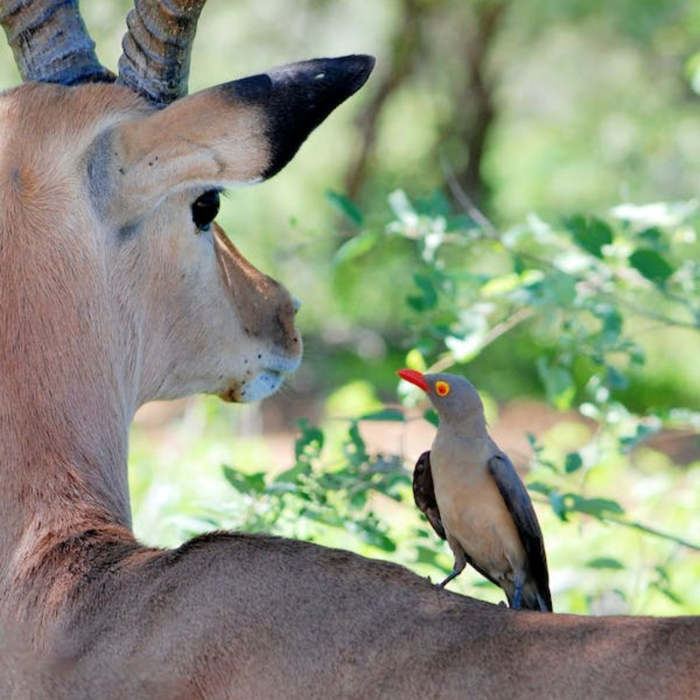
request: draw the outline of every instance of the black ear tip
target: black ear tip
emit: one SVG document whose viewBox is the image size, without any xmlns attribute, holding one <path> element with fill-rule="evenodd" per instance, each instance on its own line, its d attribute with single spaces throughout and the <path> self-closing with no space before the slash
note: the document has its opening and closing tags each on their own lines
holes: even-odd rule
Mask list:
<svg viewBox="0 0 700 700">
<path fill-rule="evenodd" d="M 375 62 L 373 57 L 364 55 L 351 55 L 335 58 L 318 58 L 292 64 L 271 70 L 265 76 L 257 76 L 234 83 L 237 95 L 264 105 L 269 121 L 268 131 L 271 147 L 271 158 L 268 167 L 263 173 L 264 178 L 270 177 L 280 170 L 291 158 L 308 135 L 336 107 L 362 87 L 371 72 Z"/>
<path fill-rule="evenodd" d="M 350 55 L 327 60 L 335 64 L 336 68 L 345 73 L 348 82 L 348 86 L 356 90 L 360 88 L 366 81 L 374 68 L 375 62 L 374 56 L 361 55 Z"/>
</svg>

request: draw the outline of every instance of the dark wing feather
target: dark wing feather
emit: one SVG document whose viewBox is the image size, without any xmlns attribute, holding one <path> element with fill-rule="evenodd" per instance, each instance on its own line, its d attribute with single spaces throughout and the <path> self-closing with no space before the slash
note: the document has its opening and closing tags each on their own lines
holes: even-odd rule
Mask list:
<svg viewBox="0 0 700 700">
<path fill-rule="evenodd" d="M 551 594 L 549 588 L 549 577 L 543 539 L 540 527 L 528 493 L 509 459 L 504 453 L 493 456 L 488 462 L 488 468 L 495 481 L 509 511 L 512 515 L 527 557 L 529 573 L 535 583 L 537 591 L 544 601 L 548 610 L 552 611 Z"/>
<path fill-rule="evenodd" d="M 424 514 L 440 538 L 446 539 L 446 534 L 441 519 L 435 495 L 430 460 L 430 451 L 425 451 L 418 459 L 415 466 L 413 476 L 413 487 L 414 499 L 417 506 Z"/>
</svg>

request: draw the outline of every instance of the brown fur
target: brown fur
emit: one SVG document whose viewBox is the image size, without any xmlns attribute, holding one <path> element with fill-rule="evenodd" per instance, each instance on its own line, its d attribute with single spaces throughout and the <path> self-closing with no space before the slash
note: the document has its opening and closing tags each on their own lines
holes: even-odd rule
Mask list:
<svg viewBox="0 0 700 700">
<path fill-rule="evenodd" d="M 233 116 L 234 132 L 227 131 L 228 109 L 204 94 L 199 104 L 211 125 L 199 152 L 194 132 L 151 128 L 179 112 L 152 113 L 126 89 L 104 84 L 70 88 L 29 84 L 0 96 L 0 525 L 0 698 L 240 698 L 473 697 L 690 698 L 699 685 L 700 627 L 697 619 L 597 618 L 517 613 L 442 591 L 398 566 L 310 544 L 262 536 L 214 532 L 171 551 L 139 546 L 131 533 L 126 474 L 127 430 L 136 407 L 147 400 L 207 390 L 241 400 L 265 390 L 257 380 L 274 363 L 293 369 L 301 351 L 287 291 L 250 266 L 220 232 L 195 232 L 188 208 L 204 187 L 220 185 L 217 173 L 243 173 L 239 157 L 260 168 L 267 150 L 253 121 Z M 158 178 L 146 176 L 153 153 L 161 164 Z M 146 124 L 150 141 L 131 134 Z"/>
</svg>

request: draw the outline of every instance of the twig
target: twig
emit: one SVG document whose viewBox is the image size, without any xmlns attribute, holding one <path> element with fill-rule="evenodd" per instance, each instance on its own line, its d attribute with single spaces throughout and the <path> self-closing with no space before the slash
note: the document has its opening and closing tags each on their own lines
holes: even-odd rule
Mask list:
<svg viewBox="0 0 700 700">
<path fill-rule="evenodd" d="M 612 516 L 603 516 L 603 519 L 653 535 L 657 537 L 671 541 L 695 551 L 700 551 L 700 545 L 694 543 L 684 539 L 655 529 L 636 521 L 630 521 Z"/>
<path fill-rule="evenodd" d="M 694 543 L 674 535 L 663 532 L 639 522 L 635 521 L 631 521 L 611 515 L 599 515 L 594 517 L 605 522 L 611 522 L 643 532 L 665 540 L 670 541 L 695 551 L 700 551 L 700 545 Z M 550 504 L 547 498 L 532 495 L 532 500 L 544 504 Z M 581 511 L 568 511 L 571 512 L 577 512 L 581 513 Z"/>
<path fill-rule="evenodd" d="M 514 327 L 534 315 L 534 309 L 530 307 L 523 307 L 512 315 L 506 320 L 493 327 L 485 336 L 479 347 L 479 352 Z M 446 353 L 433 364 L 427 371 L 431 373 L 441 372 L 456 364 L 455 360 L 451 353 Z"/>
<path fill-rule="evenodd" d="M 440 162 L 448 185 L 452 194 L 460 205 L 473 220 L 492 235 L 497 235 L 497 230 L 490 220 L 477 206 L 461 186 L 457 180 L 454 171 L 447 158 L 443 155 L 440 155 Z"/>
</svg>

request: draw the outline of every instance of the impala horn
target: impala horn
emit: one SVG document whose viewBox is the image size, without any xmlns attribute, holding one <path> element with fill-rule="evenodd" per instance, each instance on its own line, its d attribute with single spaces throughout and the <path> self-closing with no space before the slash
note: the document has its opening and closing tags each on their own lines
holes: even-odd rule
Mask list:
<svg viewBox="0 0 700 700">
<path fill-rule="evenodd" d="M 122 41 L 123 52 L 119 62 L 118 82 L 145 96 L 155 107 L 164 107 L 187 93 L 191 48 L 195 35 L 197 22 L 205 0 L 135 0 L 134 7 L 129 13 L 127 19 L 128 30 Z"/>
<path fill-rule="evenodd" d="M 113 82 L 114 75 L 99 64 L 94 50 L 95 44 L 91 39 L 81 18 L 77 0 L 46 0 L 42 2 L 31 0 L 0 0 L 0 22 L 4 29 L 23 80 L 74 85 L 89 82 Z"/>
</svg>

